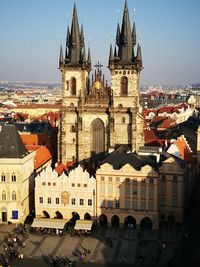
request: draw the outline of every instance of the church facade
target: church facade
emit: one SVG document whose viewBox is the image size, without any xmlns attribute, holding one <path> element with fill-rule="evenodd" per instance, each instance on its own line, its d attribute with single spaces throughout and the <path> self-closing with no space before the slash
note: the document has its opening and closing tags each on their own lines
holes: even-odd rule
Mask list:
<svg viewBox="0 0 200 267">
<path fill-rule="evenodd" d="M 139 95 L 140 73 L 142 69 L 142 63 L 141 48 L 139 43 L 136 48 L 136 27 L 134 22 L 132 29 L 131 28 L 127 0 L 125 3 L 122 24 L 117 26 L 116 42 L 114 50 L 110 45 L 110 53 L 108 63 L 111 75 L 111 87 L 109 87 L 105 81 L 99 62 L 95 65 L 96 69 L 94 74 L 90 78 L 90 74 L 92 67 L 90 49 L 86 52 L 83 26 L 79 29 L 78 16 L 75 4 L 74 7 L 71 28 L 71 30 L 68 25 L 65 52 L 65 57 L 61 46 L 60 51 L 59 67 L 62 77 L 62 116 L 60 129 L 59 148 L 58 156 L 60 162 L 66 162 L 71 161 L 76 162 L 88 159 L 94 155 L 106 152 L 111 148 L 115 148 L 119 145 L 128 145 L 131 150 L 135 152 L 144 144 L 143 127 L 143 119 L 140 113 Z"/>
</svg>

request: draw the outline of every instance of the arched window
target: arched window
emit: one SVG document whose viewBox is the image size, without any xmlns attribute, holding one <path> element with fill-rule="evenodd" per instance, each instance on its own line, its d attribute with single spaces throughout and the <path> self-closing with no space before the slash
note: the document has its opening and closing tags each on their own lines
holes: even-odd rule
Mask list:
<svg viewBox="0 0 200 267">
<path fill-rule="evenodd" d="M 16 182 L 16 176 L 13 172 L 12 177 L 12 182 Z"/>
<path fill-rule="evenodd" d="M 99 119 L 95 119 L 91 124 L 91 154 L 97 154 L 105 151 L 105 130 L 104 123 Z"/>
<path fill-rule="evenodd" d="M 128 78 L 125 76 L 121 78 L 121 95 L 127 95 L 128 93 Z"/>
<path fill-rule="evenodd" d="M 74 97 L 76 94 L 76 80 L 77 79 L 73 78 L 71 80 L 71 93 Z"/>
<path fill-rule="evenodd" d="M 12 200 L 15 201 L 16 201 L 17 197 L 16 199 L 16 192 L 14 190 L 12 193 Z"/>
<path fill-rule="evenodd" d="M 6 181 L 6 178 L 4 173 L 2 173 L 1 177 L 1 181 L 4 182 Z"/>
<path fill-rule="evenodd" d="M 5 201 L 6 199 L 6 194 L 4 190 L 2 193 L 2 201 Z"/>
</svg>

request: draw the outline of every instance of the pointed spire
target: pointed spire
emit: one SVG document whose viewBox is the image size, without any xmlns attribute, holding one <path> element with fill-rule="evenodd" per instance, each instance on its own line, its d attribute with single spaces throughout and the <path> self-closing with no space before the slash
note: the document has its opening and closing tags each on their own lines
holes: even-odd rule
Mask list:
<svg viewBox="0 0 200 267">
<path fill-rule="evenodd" d="M 113 60 L 114 59 L 113 54 L 113 50 L 112 45 L 111 43 L 110 48 L 109 60 Z"/>
<path fill-rule="evenodd" d="M 136 26 L 134 21 L 132 32 L 132 38 L 133 46 L 137 45 L 136 44 Z"/>
<path fill-rule="evenodd" d="M 81 41 L 81 46 L 83 49 L 84 45 L 84 35 L 83 24 L 81 27 L 81 33 L 80 37 Z"/>
<path fill-rule="evenodd" d="M 67 35 L 66 42 L 66 46 L 69 47 L 70 43 L 70 30 L 68 25 L 67 30 Z"/>
<path fill-rule="evenodd" d="M 82 56 L 82 61 L 85 62 L 86 62 L 86 53 L 85 46 L 83 47 Z"/>
<path fill-rule="evenodd" d="M 138 43 L 137 50 L 137 60 L 141 62 L 142 62 L 142 55 L 141 51 L 141 47 Z"/>
<path fill-rule="evenodd" d="M 60 51 L 59 64 L 59 68 L 61 68 L 63 66 L 64 62 L 63 54 L 62 45 L 60 45 Z"/>
<path fill-rule="evenodd" d="M 132 37 L 130 21 L 129 14 L 128 5 L 126 0 L 125 2 L 124 11 L 123 16 L 120 39 L 119 54 L 120 60 L 123 62 L 130 62 L 132 59 Z"/>
<path fill-rule="evenodd" d="M 91 65 L 91 57 L 90 46 L 88 49 L 88 56 L 87 60 L 89 65 Z"/>
<path fill-rule="evenodd" d="M 115 46 L 114 54 L 114 58 L 118 57 L 117 56 L 117 47 Z"/>
<path fill-rule="evenodd" d="M 116 40 L 116 43 L 119 47 L 120 43 L 120 27 L 119 22 L 117 26 Z"/>
</svg>

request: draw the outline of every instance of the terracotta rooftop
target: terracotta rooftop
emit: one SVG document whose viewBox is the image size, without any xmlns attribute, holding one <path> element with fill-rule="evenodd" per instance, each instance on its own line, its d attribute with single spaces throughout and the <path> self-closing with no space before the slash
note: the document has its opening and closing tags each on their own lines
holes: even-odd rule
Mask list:
<svg viewBox="0 0 200 267">
<path fill-rule="evenodd" d="M 51 159 L 52 157 L 49 150 L 46 147 L 42 146 L 40 147 L 36 150 L 36 154 L 34 162 L 34 169 L 37 170 L 39 168 Z"/>
<path fill-rule="evenodd" d="M 159 130 L 163 130 L 171 128 L 176 126 L 177 125 L 175 120 L 172 118 L 167 118 L 156 128 Z"/>
<path fill-rule="evenodd" d="M 74 162 L 67 162 L 65 166 L 63 163 L 59 163 L 57 167 L 56 165 L 55 171 L 60 175 L 58 176 L 62 175 L 63 172 L 68 170 L 69 167 L 73 166 Z"/>
</svg>

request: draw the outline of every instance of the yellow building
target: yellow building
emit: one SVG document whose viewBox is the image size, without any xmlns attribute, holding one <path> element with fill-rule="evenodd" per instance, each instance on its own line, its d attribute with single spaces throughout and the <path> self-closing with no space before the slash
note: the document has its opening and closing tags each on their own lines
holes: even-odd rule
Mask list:
<svg viewBox="0 0 200 267">
<path fill-rule="evenodd" d="M 24 145 L 14 125 L 3 125 L 0 130 L 0 222 L 6 223 L 7 221 L 19 223 L 17 222 L 24 222 L 31 209 L 33 209 L 34 170 L 34 160 L 35 152 L 29 154 Z"/>
<path fill-rule="evenodd" d="M 117 150 L 111 153 L 102 163 L 96 173 L 97 185 L 97 217 L 100 224 L 105 225 L 110 224 L 114 226 L 124 225 L 125 227 L 130 225 L 157 229 L 162 221 L 166 220 L 170 222 L 182 222 L 184 209 L 184 180 L 187 173 L 187 166 L 184 161 L 171 156 L 169 154 L 164 157 L 155 153 L 144 156 L 134 154 L 129 152 Z M 154 161 L 151 156 L 155 157 Z"/>
</svg>

